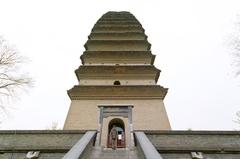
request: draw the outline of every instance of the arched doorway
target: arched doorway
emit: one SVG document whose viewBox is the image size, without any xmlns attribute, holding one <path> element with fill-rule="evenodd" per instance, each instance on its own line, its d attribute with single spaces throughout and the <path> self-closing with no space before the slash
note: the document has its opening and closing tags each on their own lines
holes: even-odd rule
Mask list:
<svg viewBox="0 0 240 159">
<path fill-rule="evenodd" d="M 120 81 L 114 81 L 114 85 L 121 85 Z"/>
<path fill-rule="evenodd" d="M 108 128 L 108 136 L 107 147 L 111 148 L 112 146 L 112 139 L 110 133 L 110 132 L 114 126 L 116 127 L 117 131 L 117 148 L 125 148 L 125 128 L 123 120 L 122 120 L 118 118 L 114 118 L 116 119 L 112 119 L 109 123 Z"/>
</svg>

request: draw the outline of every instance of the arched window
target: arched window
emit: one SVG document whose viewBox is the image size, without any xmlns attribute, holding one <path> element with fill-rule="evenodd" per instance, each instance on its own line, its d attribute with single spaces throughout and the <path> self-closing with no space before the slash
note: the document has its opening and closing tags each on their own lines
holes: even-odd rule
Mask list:
<svg viewBox="0 0 240 159">
<path fill-rule="evenodd" d="M 114 81 L 114 85 L 121 85 L 120 81 Z"/>
</svg>

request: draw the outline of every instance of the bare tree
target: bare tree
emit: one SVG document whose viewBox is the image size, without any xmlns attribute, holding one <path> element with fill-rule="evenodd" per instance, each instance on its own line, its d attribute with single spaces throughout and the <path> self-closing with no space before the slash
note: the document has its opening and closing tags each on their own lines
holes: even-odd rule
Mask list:
<svg viewBox="0 0 240 159">
<path fill-rule="evenodd" d="M 230 47 L 232 58 L 231 57 L 233 68 L 234 66 L 234 74 L 236 77 L 240 77 L 240 15 L 238 15 L 236 19 L 237 19 L 235 23 L 234 30 L 230 36 L 230 40 L 228 42 L 228 46 L 230 43 Z M 234 120 L 232 120 L 240 126 L 240 111 L 239 109 L 236 113 L 236 119 Z"/>
<path fill-rule="evenodd" d="M 58 124 L 58 122 L 54 121 L 53 121 L 50 126 L 46 127 L 46 130 L 61 130 L 61 129 Z"/>
<path fill-rule="evenodd" d="M 18 52 L 14 46 L 9 44 L 8 42 L 1 37 L 0 38 L 0 112 L 3 112 L 6 108 L 6 104 L 4 104 L 9 98 L 13 98 L 17 97 L 17 92 L 24 89 L 32 84 L 32 79 L 26 74 L 22 73 L 20 69 L 22 65 L 26 62 L 23 56 L 20 56 Z"/>
<path fill-rule="evenodd" d="M 235 71 L 234 71 L 236 76 L 238 77 L 240 74 L 240 15 L 238 15 L 237 18 L 237 20 L 235 24 L 234 30 L 230 36 L 230 48 L 232 55 L 232 63 L 234 67 Z"/>
<path fill-rule="evenodd" d="M 236 114 L 236 119 L 234 121 L 235 123 L 240 124 L 240 112 L 239 110 Z"/>
<path fill-rule="evenodd" d="M 231 42 L 232 50 L 232 57 L 233 57 L 232 59 L 233 65 L 236 70 L 234 71 L 236 76 L 238 77 L 240 74 L 240 35 L 234 35 L 234 36 Z"/>
</svg>

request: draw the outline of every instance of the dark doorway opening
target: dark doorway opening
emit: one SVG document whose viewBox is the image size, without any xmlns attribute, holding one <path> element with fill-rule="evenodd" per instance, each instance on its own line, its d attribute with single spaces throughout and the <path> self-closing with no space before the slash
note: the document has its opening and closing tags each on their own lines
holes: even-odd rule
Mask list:
<svg viewBox="0 0 240 159">
<path fill-rule="evenodd" d="M 114 85 L 121 85 L 120 81 L 114 81 Z"/>
<path fill-rule="evenodd" d="M 116 119 L 112 119 L 109 123 L 108 128 L 108 137 L 107 146 L 108 148 L 112 148 L 112 143 L 113 145 L 112 141 L 113 141 L 111 136 L 110 133 L 113 127 L 114 127 L 114 125 L 117 130 L 117 143 L 116 147 L 119 148 L 125 148 L 125 129 L 123 120 L 122 120 L 118 118 L 114 118 Z"/>
</svg>

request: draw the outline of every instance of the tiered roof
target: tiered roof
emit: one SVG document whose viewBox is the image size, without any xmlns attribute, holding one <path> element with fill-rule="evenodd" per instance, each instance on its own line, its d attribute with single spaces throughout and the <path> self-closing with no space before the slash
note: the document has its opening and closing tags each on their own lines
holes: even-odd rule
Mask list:
<svg viewBox="0 0 240 159">
<path fill-rule="evenodd" d="M 115 97 L 116 95 L 113 90 L 120 89 L 115 87 L 121 87 L 121 90 L 127 92 L 132 95 L 136 89 L 142 90 L 145 89 L 151 92 L 157 92 L 160 94 L 154 94 L 154 98 L 157 96 L 162 99 L 164 98 L 167 92 L 167 89 L 156 85 L 160 72 L 160 71 L 152 65 L 156 56 L 151 53 L 151 45 L 148 41 L 142 26 L 136 18 L 130 12 L 108 12 L 101 17 L 94 26 L 85 45 L 84 46 L 86 50 L 81 57 L 82 65 L 75 72 L 78 80 L 115 80 L 151 80 L 154 82 L 150 84 L 136 84 L 139 86 L 133 85 L 128 85 L 124 84 L 119 86 L 111 85 L 104 85 L 104 89 L 100 86 L 94 86 L 96 90 L 106 90 L 113 91 L 110 96 Z M 68 91 L 68 93 L 71 99 L 81 98 L 81 91 L 91 90 L 93 85 L 89 84 L 80 84 Z M 144 93 L 140 94 L 140 96 L 144 96 Z M 150 97 L 149 94 L 146 96 Z M 135 96 L 139 96 L 139 94 Z M 85 95 L 85 97 L 89 95 Z"/>
<path fill-rule="evenodd" d="M 113 63 L 120 64 L 153 64 L 155 56 L 150 52 L 151 44 L 147 40 L 147 36 L 145 35 L 144 30 L 139 22 L 131 13 L 127 12 L 108 12 L 101 17 L 94 26 L 87 42 L 85 45 L 86 50 L 81 57 L 82 63 L 85 64 L 115 64 Z"/>
</svg>

